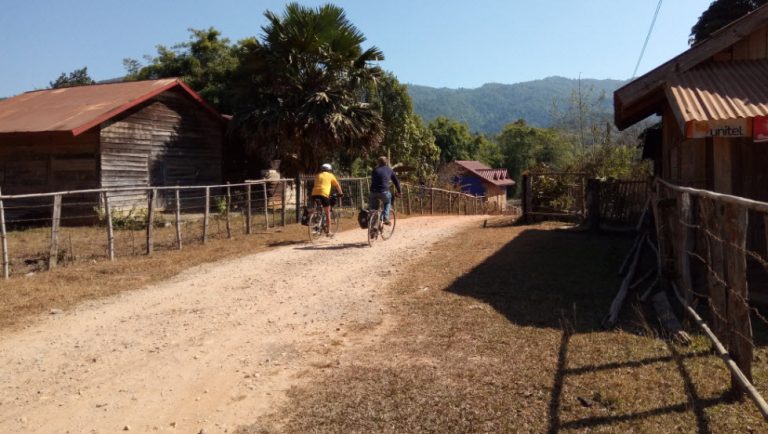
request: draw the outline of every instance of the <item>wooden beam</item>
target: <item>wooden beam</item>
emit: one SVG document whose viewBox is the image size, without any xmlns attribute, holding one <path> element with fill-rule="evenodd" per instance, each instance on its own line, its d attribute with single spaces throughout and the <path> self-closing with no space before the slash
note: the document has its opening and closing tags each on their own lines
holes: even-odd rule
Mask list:
<svg viewBox="0 0 768 434">
<path fill-rule="evenodd" d="M 180 192 L 177 188 L 175 191 L 175 225 L 176 233 L 177 249 L 181 250 L 183 246 L 182 245 L 181 220 L 181 209 Z"/>
<path fill-rule="evenodd" d="M 210 187 L 205 187 L 205 201 L 204 208 L 203 231 L 203 244 L 207 243 L 208 239 L 209 224 L 210 218 Z"/>
<path fill-rule="evenodd" d="M 245 221 L 246 227 L 246 234 L 252 234 L 252 213 L 251 200 L 252 196 L 251 185 L 246 185 L 246 217 Z M 266 184 L 264 184 L 264 185 L 266 189 Z"/>
</svg>

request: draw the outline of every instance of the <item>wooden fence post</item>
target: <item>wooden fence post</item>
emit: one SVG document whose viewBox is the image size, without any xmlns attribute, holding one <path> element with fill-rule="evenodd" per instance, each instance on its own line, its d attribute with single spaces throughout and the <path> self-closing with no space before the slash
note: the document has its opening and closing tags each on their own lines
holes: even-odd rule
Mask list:
<svg viewBox="0 0 768 434">
<path fill-rule="evenodd" d="M 601 209 L 600 199 L 601 191 L 601 181 L 598 179 L 588 179 L 586 185 L 586 214 L 585 219 L 587 224 L 587 228 L 591 231 L 596 232 L 600 231 Z"/>
<path fill-rule="evenodd" d="M 284 227 L 286 226 L 286 201 L 287 185 L 287 181 L 283 180 L 281 182 L 281 226 Z"/>
<path fill-rule="evenodd" d="M 110 261 L 114 261 L 115 257 L 114 246 L 114 235 L 113 228 L 111 207 L 109 201 L 108 193 L 104 192 L 102 193 L 105 212 L 106 225 L 107 231 L 107 239 L 108 243 L 107 248 L 107 254 Z"/>
<path fill-rule="evenodd" d="M 295 222 L 298 223 L 300 222 L 301 214 L 301 198 L 303 186 L 300 177 L 295 178 L 295 202 L 296 207 L 295 212 Z"/>
<path fill-rule="evenodd" d="M 364 199 L 363 180 L 361 179 L 359 180 L 358 180 L 359 200 L 359 208 L 363 209 L 366 208 Z"/>
<path fill-rule="evenodd" d="M 730 354 L 745 376 L 752 382 L 751 366 L 753 355 L 753 348 L 752 329 L 750 319 L 750 309 L 748 302 L 746 248 L 748 213 L 746 208 L 733 204 L 724 204 L 724 218 L 720 226 L 725 246 L 725 276 L 728 289 L 727 300 L 727 319 L 729 350 Z M 746 392 L 736 378 L 732 374 L 732 391 Z"/>
<path fill-rule="evenodd" d="M 721 207 L 714 200 L 707 198 L 700 198 L 699 203 L 700 221 L 702 228 L 705 232 L 707 256 L 705 258 L 708 270 L 707 277 L 707 284 L 710 301 L 711 318 L 713 331 L 727 348 L 729 347 L 726 318 L 727 312 L 727 289 L 723 284 L 726 279 L 724 268 L 724 248 L 723 243 L 719 238 L 721 237 L 719 227 L 723 222 L 721 218 Z"/>
<path fill-rule="evenodd" d="M 62 198 L 61 194 L 56 194 L 54 197 L 52 213 L 51 242 L 49 256 L 49 262 L 48 266 L 49 270 L 54 268 L 57 266 L 59 233 L 61 214 L 61 210 Z"/>
<path fill-rule="evenodd" d="M 252 219 L 251 196 L 251 184 L 247 184 L 246 187 L 246 234 L 252 234 Z"/>
<path fill-rule="evenodd" d="M 9 256 L 7 237 L 5 217 L 4 206 L 2 199 L 0 199 L 0 234 L 2 250 L 2 259 L 3 275 L 4 279 L 9 279 L 10 275 Z M 2 191 L 0 188 L 0 196 L 2 196 Z"/>
<path fill-rule="evenodd" d="M 227 182 L 225 203 L 226 207 L 225 212 L 225 223 L 227 235 L 228 240 L 232 236 L 231 231 L 230 217 L 231 205 L 231 187 L 229 186 L 230 182 Z"/>
<path fill-rule="evenodd" d="M 411 201 L 410 186 L 406 184 L 405 187 L 405 194 L 407 207 L 406 205 L 406 211 L 408 215 L 411 215 L 412 208 L 411 207 Z"/>
<path fill-rule="evenodd" d="M 155 205 L 156 189 L 150 189 L 148 192 L 148 209 L 147 220 L 146 237 L 147 247 L 146 254 L 151 255 L 153 251 L 153 239 L 154 217 Z"/>
<path fill-rule="evenodd" d="M 264 209 L 265 227 L 268 232 L 269 229 L 268 206 L 268 200 L 267 183 L 265 182 L 262 184 L 263 188 L 263 193 Z"/>
<path fill-rule="evenodd" d="M 530 224 L 532 220 L 530 213 L 532 212 L 532 193 L 531 189 L 532 185 L 532 180 L 530 174 L 526 172 L 522 174 L 521 183 L 522 184 L 521 201 L 523 216 L 523 220 L 526 224 Z"/>
<path fill-rule="evenodd" d="M 683 289 L 686 303 L 691 304 L 693 301 L 693 284 L 691 274 L 691 269 L 689 252 L 693 250 L 692 218 L 691 201 L 690 193 L 684 192 L 679 194 L 677 202 L 678 208 L 678 222 L 679 230 L 677 234 L 676 259 L 676 263 L 678 287 Z"/>
<path fill-rule="evenodd" d="M 208 237 L 209 226 L 210 214 L 210 187 L 206 186 L 205 189 L 205 198 L 203 228 L 203 244 L 207 243 Z"/>
<path fill-rule="evenodd" d="M 181 221 L 181 210 L 180 191 L 177 187 L 175 190 L 175 221 L 176 233 L 177 247 L 180 251 L 182 248 L 182 244 Z"/>
<path fill-rule="evenodd" d="M 435 192 L 433 188 L 430 188 L 430 192 L 431 196 L 430 201 L 430 215 L 433 215 L 435 210 L 434 208 Z"/>
</svg>

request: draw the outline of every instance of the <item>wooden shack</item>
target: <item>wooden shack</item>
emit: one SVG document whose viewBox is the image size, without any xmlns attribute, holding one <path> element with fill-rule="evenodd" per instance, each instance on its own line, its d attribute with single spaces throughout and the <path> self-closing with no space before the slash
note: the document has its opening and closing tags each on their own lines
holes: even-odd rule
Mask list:
<svg viewBox="0 0 768 434">
<path fill-rule="evenodd" d="M 3 194 L 20 194 L 98 188 L 217 184 L 222 180 L 222 150 L 226 121 L 196 93 L 177 78 L 115 83 L 27 92 L 0 102 L 0 184 Z M 125 193 L 124 205 L 132 198 L 145 204 L 146 196 L 141 193 Z"/>
<path fill-rule="evenodd" d="M 507 209 L 507 191 L 509 187 L 515 185 L 515 181 L 508 177 L 507 169 L 494 169 L 478 161 L 457 160 L 448 164 L 441 169 L 439 176 L 458 187 L 463 193 L 486 197 L 486 202 L 500 212 Z"/>
<path fill-rule="evenodd" d="M 667 62 L 625 85 L 614 93 L 615 123 L 621 130 L 653 115 L 661 116 L 659 125 L 644 134 L 644 155 L 654 161 L 656 175 L 674 184 L 699 188 L 768 202 L 768 118 L 768 6 L 763 6 L 721 29 L 708 38 Z M 750 299 L 768 301 L 768 276 L 761 264 L 748 259 Z M 766 257 L 765 232 L 761 216 L 750 215 L 749 220 L 758 224 L 750 224 L 747 237 L 747 248 Z"/>
<path fill-rule="evenodd" d="M 701 188 L 761 200 L 768 200 L 768 169 L 764 164 L 768 155 L 768 70 L 768 7 L 762 7 L 714 33 L 711 37 L 619 89 L 614 93 L 615 123 L 622 130 L 654 114 L 661 117 L 660 128 L 645 135 L 645 156 L 654 160 L 657 175 L 675 184 Z"/>
</svg>

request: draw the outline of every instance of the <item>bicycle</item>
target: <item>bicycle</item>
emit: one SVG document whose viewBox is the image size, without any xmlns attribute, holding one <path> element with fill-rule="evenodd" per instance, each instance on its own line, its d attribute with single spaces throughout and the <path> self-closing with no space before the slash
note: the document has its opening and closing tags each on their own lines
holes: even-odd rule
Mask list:
<svg viewBox="0 0 768 434">
<path fill-rule="evenodd" d="M 382 200 L 378 199 L 378 208 L 369 211 L 368 230 L 367 229 L 368 244 L 372 247 L 375 241 L 380 237 L 385 241 L 391 238 L 396 226 L 395 200 L 396 196 L 392 197 L 389 215 L 389 225 L 385 224 L 382 218 L 381 219 L 384 204 Z"/>
<path fill-rule="evenodd" d="M 322 205 L 319 200 L 315 200 L 315 204 L 314 208 L 309 210 L 308 228 L 309 242 L 314 243 L 324 235 L 327 224 L 327 218 Z M 329 237 L 333 237 L 341 228 L 341 220 L 339 211 L 335 209 L 336 201 L 340 196 L 335 194 L 330 195 L 331 207 L 331 224 L 328 231 Z"/>
</svg>

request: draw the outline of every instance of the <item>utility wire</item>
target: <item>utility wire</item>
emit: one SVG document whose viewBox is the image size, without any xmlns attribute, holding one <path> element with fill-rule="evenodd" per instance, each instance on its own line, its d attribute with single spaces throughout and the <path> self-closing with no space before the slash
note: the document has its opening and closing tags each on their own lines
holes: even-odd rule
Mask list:
<svg viewBox="0 0 768 434">
<path fill-rule="evenodd" d="M 632 79 L 636 78 L 636 74 L 639 67 L 651 35 L 661 7 L 663 0 L 659 0 L 649 29 L 647 34 L 641 51 L 636 65 L 632 75 Z"/>
</svg>

